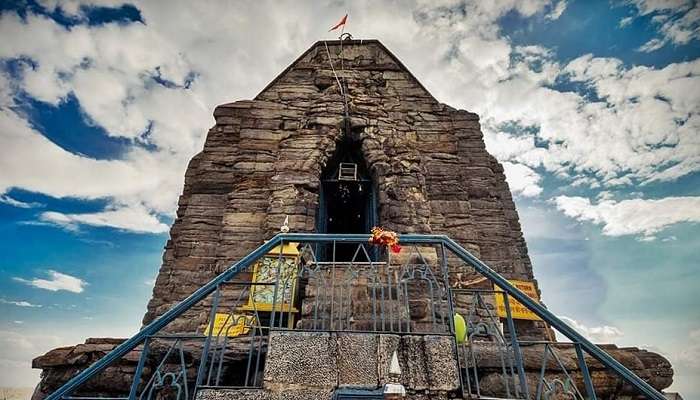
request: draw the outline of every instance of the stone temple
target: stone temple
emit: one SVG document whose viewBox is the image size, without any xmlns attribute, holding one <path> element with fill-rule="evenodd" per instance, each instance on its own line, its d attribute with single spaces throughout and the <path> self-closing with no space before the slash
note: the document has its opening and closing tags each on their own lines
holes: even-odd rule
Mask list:
<svg viewBox="0 0 700 400">
<path fill-rule="evenodd" d="M 500 163 L 486 151 L 477 114 L 439 103 L 386 47 L 375 39 L 316 42 L 253 99 L 219 105 L 214 111 L 215 125 L 209 130 L 203 150 L 192 159 L 186 172 L 184 189 L 156 283 L 142 323 L 150 323 L 279 232 L 286 219 L 291 233 L 368 234 L 374 225 L 403 234 L 447 235 L 510 281 L 528 282 L 539 293 L 512 197 Z M 205 352 L 200 345 L 186 344 L 182 363 L 172 358 L 164 361 L 174 372 L 182 364 L 183 378 L 147 381 L 147 374 L 158 375 L 160 358 L 168 357 L 166 339 L 145 358 L 144 378 L 135 391 L 142 397 L 175 397 L 171 388 L 189 384 L 188 397 L 243 399 L 381 397 L 381 390 L 394 381 L 405 389 L 407 398 L 438 399 L 473 396 L 527 398 L 512 367 L 509 329 L 503 318 L 494 317 L 494 295 L 455 295 L 455 312 L 477 316 L 466 324 L 469 332 L 484 329 L 483 350 L 475 350 L 479 335 L 461 345 L 434 324 L 453 317 L 441 311 L 444 300 L 422 285 L 405 286 L 405 309 L 393 303 L 401 302 L 401 291 L 384 282 L 389 301 L 383 300 L 381 328 L 377 328 L 376 287 L 356 269 L 346 309 L 343 302 L 318 296 L 327 285 L 336 297 L 335 282 L 322 284 L 309 275 L 302 277 L 288 308 L 280 308 L 279 324 L 288 329 L 262 331 L 256 342 L 231 335 L 234 346 L 210 357 L 206 368 L 197 367 Z M 523 371 L 532 398 L 561 389 L 559 395 L 585 394 L 581 368 L 573 347 L 554 343 L 554 333 L 542 319 L 512 319 L 521 347 Z M 78 372 L 105 355 L 124 340 L 100 338 L 72 347 L 56 349 L 34 360 L 33 367 L 44 370 L 33 399 L 41 400 Z M 662 356 L 643 350 L 605 345 L 603 349 L 659 391 L 672 383 L 672 367 Z M 87 384 L 81 393 L 91 396 L 130 398 L 130 385 L 144 349 L 139 346 Z M 493 285 L 479 274 L 428 248 L 418 258 L 429 264 L 441 257 L 447 258 L 444 289 L 492 291 Z M 632 387 L 592 358 L 585 357 L 598 398 L 636 398 Z M 188 309 L 162 331 L 169 334 L 200 335 L 210 321 L 213 300 L 209 298 Z M 312 258 L 300 246 L 294 250 L 296 258 L 351 265 L 357 258 L 357 248 L 345 244 L 317 247 Z M 248 299 L 250 289 L 236 286 L 221 288 L 221 298 Z M 399 359 L 400 373 L 388 373 L 392 353 Z M 400 253 L 393 258 L 409 266 L 417 257 Z M 315 324 L 333 308 L 344 316 Z M 381 263 L 382 255 L 370 249 L 364 261 Z M 236 279 L 250 281 L 256 273 L 245 271 Z M 489 332 L 489 318 L 500 328 L 498 333 Z M 195 391 L 194 375 L 206 376 Z M 260 324 L 270 318 L 262 312 L 255 317 Z M 260 365 L 252 369 L 245 361 L 253 359 Z M 469 347 L 467 355 L 460 355 L 458 347 Z M 383 323 L 396 311 L 389 328 Z M 549 348 L 555 355 L 542 362 Z M 213 369 L 223 378 L 211 380 Z"/>
</svg>

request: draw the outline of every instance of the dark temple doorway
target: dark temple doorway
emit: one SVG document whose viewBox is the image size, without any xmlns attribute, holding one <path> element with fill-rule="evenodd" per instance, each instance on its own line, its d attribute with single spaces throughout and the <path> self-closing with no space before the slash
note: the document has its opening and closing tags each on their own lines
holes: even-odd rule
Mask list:
<svg viewBox="0 0 700 400">
<path fill-rule="evenodd" d="M 322 233 L 353 234 L 369 234 L 372 227 L 376 225 L 377 217 L 375 188 L 361 152 L 360 142 L 347 139 L 338 143 L 335 154 L 328 162 L 322 173 L 317 224 L 317 232 Z M 335 244 L 335 261 L 348 261 L 352 260 L 358 244 Z M 333 246 L 324 246 L 319 255 L 326 261 L 332 260 L 333 254 Z M 356 261 L 368 261 L 363 252 L 356 256 Z"/>
</svg>

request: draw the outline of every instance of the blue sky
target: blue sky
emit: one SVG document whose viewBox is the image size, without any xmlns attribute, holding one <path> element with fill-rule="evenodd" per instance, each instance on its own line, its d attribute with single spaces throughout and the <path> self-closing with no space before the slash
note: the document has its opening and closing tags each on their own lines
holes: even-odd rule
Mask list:
<svg viewBox="0 0 700 400">
<path fill-rule="evenodd" d="M 34 385 L 39 373 L 29 368 L 31 358 L 57 346 L 75 344 L 89 337 L 129 335 L 138 329 L 157 272 L 169 225 L 173 220 L 187 162 L 202 146 L 216 104 L 252 97 L 316 40 L 334 38 L 325 30 L 347 11 L 350 15 L 347 29 L 357 38 L 377 38 L 390 48 L 441 102 L 479 113 L 488 149 L 502 162 L 517 205 L 545 304 L 593 340 L 648 348 L 666 355 L 675 364 L 677 389 L 688 398 L 700 398 L 697 377 L 700 373 L 700 301 L 695 293 L 700 280 L 700 100 L 700 13 L 695 1 L 630 0 L 621 2 L 544 0 L 476 2 L 458 1 L 257 2 L 239 3 L 83 1 L 48 0 L 0 4 L 0 155 L 0 161 L 0 331 L 0 385 Z"/>
</svg>

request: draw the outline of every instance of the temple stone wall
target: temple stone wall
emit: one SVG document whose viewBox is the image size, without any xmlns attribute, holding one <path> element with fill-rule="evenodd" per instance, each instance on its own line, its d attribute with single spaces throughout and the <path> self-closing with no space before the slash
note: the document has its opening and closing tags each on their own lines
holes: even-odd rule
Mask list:
<svg viewBox="0 0 700 400">
<path fill-rule="evenodd" d="M 378 192 L 379 222 L 383 227 L 402 233 L 446 233 L 508 278 L 533 280 L 532 269 L 514 205 L 501 166 L 485 149 L 477 115 L 439 103 L 382 44 L 376 41 L 345 41 L 342 52 L 338 41 L 328 45 L 337 73 L 346 85 L 350 129 L 344 129 L 344 100 L 334 75 L 324 46 L 320 41 L 306 52 L 254 99 L 221 105 L 214 112 L 216 123 L 209 131 L 203 151 L 192 159 L 186 174 L 185 186 L 152 297 L 143 321 L 148 323 L 276 233 L 288 214 L 292 232 L 311 232 L 315 230 L 321 172 L 344 134 L 359 142 Z M 206 318 L 205 311 L 194 309 L 185 317 L 170 325 L 169 330 L 181 332 L 194 331 Z M 467 274 L 453 274 L 454 286 L 474 277 Z M 341 57 L 344 69 L 339 71 Z"/>
</svg>

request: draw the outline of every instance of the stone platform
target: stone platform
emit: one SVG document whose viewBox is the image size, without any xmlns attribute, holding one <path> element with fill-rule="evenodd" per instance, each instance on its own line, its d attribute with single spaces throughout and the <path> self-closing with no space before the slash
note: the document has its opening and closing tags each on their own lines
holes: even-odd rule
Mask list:
<svg viewBox="0 0 700 400">
<path fill-rule="evenodd" d="M 380 389 L 387 381 L 390 357 L 396 350 L 402 371 L 401 382 L 406 388 L 410 399 L 445 399 L 461 396 L 460 379 L 456 348 L 452 337 L 439 335 L 410 335 L 289 331 L 272 331 L 266 349 L 266 360 L 261 387 L 247 390 L 211 389 L 200 390 L 197 395 L 198 400 L 249 399 L 273 400 L 292 399 L 330 399 L 338 388 L 370 390 Z M 117 339 L 89 339 L 86 344 L 54 350 L 34 360 L 34 366 L 44 369 L 42 384 L 37 389 L 32 400 L 41 400 L 68 378 L 103 356 L 123 340 Z M 659 390 L 669 387 L 672 382 L 672 370 L 669 362 L 657 354 L 634 348 L 620 348 L 606 344 L 603 348 L 619 361 Z M 132 376 L 141 352 L 137 349 L 106 371 L 90 386 L 85 394 L 114 397 L 127 395 Z M 481 343 L 474 347 L 478 361 L 481 392 L 484 396 L 505 397 L 498 353 L 492 344 Z M 595 360 L 585 357 L 599 398 L 634 398 L 635 392 L 616 375 L 606 370 Z M 543 345 L 522 346 L 525 369 L 531 393 L 535 392 L 539 376 L 543 351 Z M 583 384 L 575 353 L 570 346 L 559 345 L 555 351 L 579 389 L 583 392 Z M 551 360 L 546 369 L 546 379 L 562 378 L 562 371 Z M 187 360 L 188 376 L 193 380 L 198 363 L 191 355 L 197 352 L 191 349 Z"/>
</svg>

